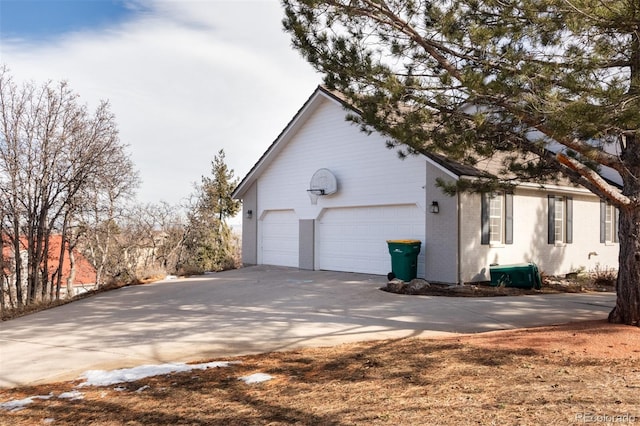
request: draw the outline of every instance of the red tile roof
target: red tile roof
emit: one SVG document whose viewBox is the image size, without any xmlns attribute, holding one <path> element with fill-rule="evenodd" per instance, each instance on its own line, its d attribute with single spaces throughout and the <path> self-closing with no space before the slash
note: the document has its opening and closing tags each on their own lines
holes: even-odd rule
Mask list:
<svg viewBox="0 0 640 426">
<path fill-rule="evenodd" d="M 96 270 L 82 254 L 76 250 L 74 250 L 76 273 L 73 285 L 81 285 L 96 283 Z M 49 242 L 49 248 L 48 271 L 50 277 L 59 266 L 60 252 L 62 237 L 61 235 L 55 235 L 50 237 Z M 62 269 L 62 286 L 66 285 L 66 281 L 69 276 L 71 268 L 68 251 L 65 251 Z M 5 241 L 2 248 L 2 254 L 4 262 L 12 263 L 13 255 L 13 247 Z M 26 248 L 27 246 L 26 238 L 21 238 L 21 245 Z"/>
</svg>

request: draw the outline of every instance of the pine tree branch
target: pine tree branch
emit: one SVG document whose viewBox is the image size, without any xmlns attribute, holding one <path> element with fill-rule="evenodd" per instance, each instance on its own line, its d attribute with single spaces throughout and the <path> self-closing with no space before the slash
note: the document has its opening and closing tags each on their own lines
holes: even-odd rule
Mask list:
<svg viewBox="0 0 640 426">
<path fill-rule="evenodd" d="M 446 52 L 454 55 L 459 56 L 457 52 L 452 51 L 440 44 L 422 37 L 409 23 L 402 19 L 387 6 L 386 2 L 382 1 L 361 0 L 362 5 L 360 7 L 342 3 L 341 1 L 329 0 L 326 3 L 337 8 L 345 10 L 350 13 L 369 18 L 382 24 L 386 24 L 406 35 L 413 41 L 420 46 L 446 70 L 451 76 L 460 81 L 465 80 L 459 70 L 440 52 Z M 387 20 L 381 18 L 381 16 L 375 12 L 380 12 Z"/>
<path fill-rule="evenodd" d="M 598 191 L 593 191 L 607 196 L 605 198 L 612 200 L 619 206 L 624 206 L 631 205 L 632 201 L 608 183 L 596 172 L 580 162 L 561 153 L 557 153 L 556 157 L 559 163 L 565 166 L 571 170 L 577 173 L 591 184 Z"/>
</svg>

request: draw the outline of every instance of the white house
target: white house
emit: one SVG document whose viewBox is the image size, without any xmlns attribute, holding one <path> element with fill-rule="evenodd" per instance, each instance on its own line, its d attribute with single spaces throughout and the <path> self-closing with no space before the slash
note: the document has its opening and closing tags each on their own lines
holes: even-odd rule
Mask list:
<svg viewBox="0 0 640 426">
<path fill-rule="evenodd" d="M 570 186 L 519 184 L 512 194 L 477 194 L 461 193 L 451 198 L 435 186 L 436 177 L 451 181 L 462 178 L 474 178 L 491 169 L 491 163 L 478 168 L 461 165 L 435 155 L 418 155 L 400 159 L 395 151 L 386 147 L 385 137 L 375 133 L 368 135 L 345 119 L 347 113 L 355 113 L 339 97 L 319 86 L 313 94 L 236 188 L 234 197 L 243 201 L 242 250 L 244 264 L 282 265 L 304 269 L 356 272 L 385 275 L 392 270 L 386 241 L 392 239 L 419 239 L 422 245 L 418 260 L 418 276 L 432 282 L 458 283 L 489 280 L 489 265 L 535 262 L 545 274 L 558 275 L 584 268 L 615 267 L 618 261 L 616 211 L 584 188 Z M 319 190 L 334 178 L 337 183 L 335 191 Z M 439 212 L 431 212 L 436 203 Z"/>
</svg>

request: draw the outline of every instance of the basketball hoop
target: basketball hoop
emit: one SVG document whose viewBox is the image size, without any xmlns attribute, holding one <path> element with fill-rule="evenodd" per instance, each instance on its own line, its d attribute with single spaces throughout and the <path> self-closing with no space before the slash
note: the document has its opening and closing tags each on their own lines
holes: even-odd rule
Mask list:
<svg viewBox="0 0 640 426">
<path fill-rule="evenodd" d="M 310 182 L 310 187 L 307 191 L 309 195 L 312 204 L 317 204 L 318 197 L 331 195 L 337 192 L 337 179 L 330 170 L 324 168 L 316 171 L 313 175 Z"/>
</svg>

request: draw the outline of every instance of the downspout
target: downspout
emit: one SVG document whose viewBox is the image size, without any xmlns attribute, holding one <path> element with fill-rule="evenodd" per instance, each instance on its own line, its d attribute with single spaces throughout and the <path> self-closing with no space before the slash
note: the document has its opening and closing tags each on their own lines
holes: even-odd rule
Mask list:
<svg viewBox="0 0 640 426">
<path fill-rule="evenodd" d="M 457 215 L 457 232 L 458 236 L 457 241 L 457 256 L 456 260 L 458 281 L 458 285 L 462 285 L 462 270 L 461 266 L 462 252 L 462 231 L 461 227 L 462 223 L 461 200 L 461 196 L 459 190 L 456 194 L 457 201 L 456 205 Z"/>
</svg>

